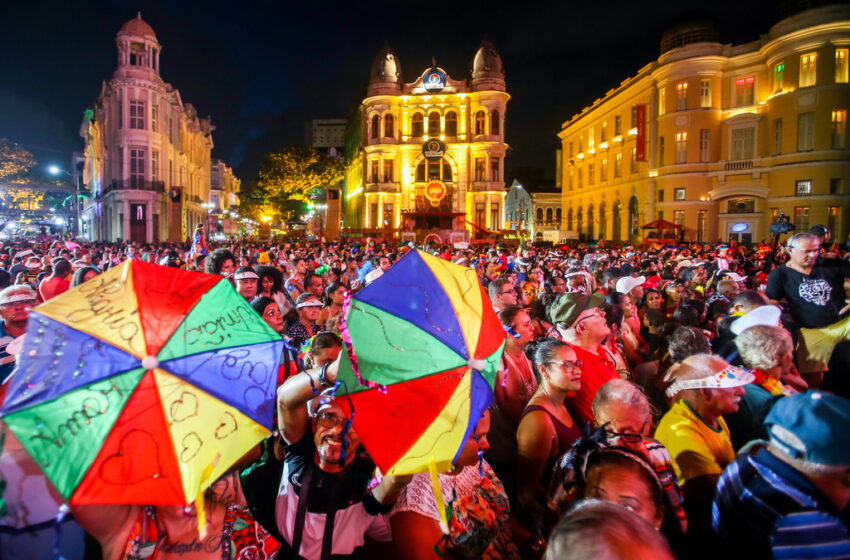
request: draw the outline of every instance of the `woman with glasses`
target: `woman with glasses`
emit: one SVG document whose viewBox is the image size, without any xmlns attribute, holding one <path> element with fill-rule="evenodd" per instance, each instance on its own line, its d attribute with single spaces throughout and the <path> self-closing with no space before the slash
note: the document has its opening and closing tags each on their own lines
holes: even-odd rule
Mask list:
<svg viewBox="0 0 850 560">
<path fill-rule="evenodd" d="M 566 408 L 565 399 L 568 393 L 578 391 L 581 386 L 582 362 L 577 360 L 575 352 L 568 344 L 551 337 L 527 344 L 526 353 L 533 363 L 540 385 L 525 408 L 517 431 L 518 453 L 517 480 L 518 497 L 517 504 L 517 517 L 521 525 L 532 535 L 546 534 L 551 526 L 544 527 L 544 514 L 546 510 L 546 493 L 557 458 L 567 452 L 575 440 L 581 436 L 581 430 Z"/>
</svg>

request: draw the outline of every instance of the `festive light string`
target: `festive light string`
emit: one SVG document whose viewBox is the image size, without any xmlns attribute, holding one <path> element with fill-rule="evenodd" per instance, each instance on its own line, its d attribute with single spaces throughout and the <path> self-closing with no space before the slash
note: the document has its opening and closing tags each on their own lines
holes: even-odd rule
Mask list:
<svg viewBox="0 0 850 560">
<path fill-rule="evenodd" d="M 365 379 L 361 376 L 350 333 L 347 327 L 347 319 L 350 309 L 352 296 L 349 292 L 346 296 L 343 306 L 343 311 L 342 318 L 340 322 L 340 332 L 351 362 L 351 367 L 357 378 L 360 385 L 368 387 L 371 389 L 377 389 L 383 393 L 387 393 L 387 387 L 371 380 Z"/>
</svg>

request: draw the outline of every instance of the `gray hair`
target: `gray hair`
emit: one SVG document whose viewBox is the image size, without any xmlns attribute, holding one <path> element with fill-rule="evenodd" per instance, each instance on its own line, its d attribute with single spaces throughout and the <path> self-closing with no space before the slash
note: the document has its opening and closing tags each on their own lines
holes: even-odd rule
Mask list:
<svg viewBox="0 0 850 560">
<path fill-rule="evenodd" d="M 592 499 L 588 499 L 581 502 L 561 519 L 551 533 L 544 560 L 584 560 L 590 558 L 597 560 L 629 560 L 636 557 L 636 548 L 641 549 L 650 558 L 664 560 L 673 559 L 666 538 L 652 527 L 647 521 L 616 503 Z"/>
<path fill-rule="evenodd" d="M 798 242 L 802 240 L 806 240 L 820 243 L 819 237 L 811 233 L 807 232 L 801 232 L 795 234 L 788 239 L 787 245 L 788 249 L 794 249 L 798 247 Z"/>
<path fill-rule="evenodd" d="M 640 386 L 630 381 L 623 379 L 612 379 L 601 386 L 597 391 L 592 402 L 592 408 L 594 416 L 597 416 L 599 410 L 611 403 L 616 402 L 635 408 L 639 408 L 643 412 L 645 412 L 645 417 L 650 418 L 652 411 L 649 401 Z"/>
<path fill-rule="evenodd" d="M 793 350 L 793 343 L 790 333 L 784 328 L 772 326 L 753 326 L 740 333 L 734 341 L 744 363 L 749 368 L 764 370 L 769 369 L 778 365 L 783 355 L 790 354 Z"/>
</svg>

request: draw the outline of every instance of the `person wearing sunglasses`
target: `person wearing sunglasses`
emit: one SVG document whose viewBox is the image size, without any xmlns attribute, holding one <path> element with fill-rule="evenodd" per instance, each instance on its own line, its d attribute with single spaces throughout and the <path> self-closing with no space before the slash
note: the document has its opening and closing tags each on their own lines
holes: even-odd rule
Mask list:
<svg viewBox="0 0 850 560">
<path fill-rule="evenodd" d="M 285 446 L 284 464 L 275 507 L 276 530 L 283 538 L 280 557 L 319 557 L 322 549 L 333 555 L 369 555 L 365 548 L 366 537 L 387 543 L 392 537 L 386 514 L 410 477 L 384 476 L 379 484 L 370 490 L 372 480 L 381 475 L 375 464 L 366 454 L 346 412 L 333 397 L 339 362 L 339 357 L 331 363 L 299 373 L 289 378 L 278 390 L 278 424 Z M 334 525 L 326 529 L 327 522 Z M 302 502 L 311 504 L 308 509 Z"/>
</svg>

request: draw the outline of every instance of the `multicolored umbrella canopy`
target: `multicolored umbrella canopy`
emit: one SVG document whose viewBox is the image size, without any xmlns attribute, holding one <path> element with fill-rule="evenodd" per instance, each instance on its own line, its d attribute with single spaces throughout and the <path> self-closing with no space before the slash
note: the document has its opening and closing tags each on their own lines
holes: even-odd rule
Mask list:
<svg viewBox="0 0 850 560">
<path fill-rule="evenodd" d="M 180 505 L 192 502 L 239 458 L 271 432 L 278 363 L 283 343 L 280 337 L 256 314 L 225 278 L 130 260 L 32 310 L 23 346 L 2 410 L 3 420 L 62 496 L 72 504 L 127 504 Z"/>
<path fill-rule="evenodd" d="M 474 271 L 419 251 L 413 251 L 350 300 L 345 320 L 344 334 L 348 349 L 341 357 L 337 395 L 347 394 L 348 398 L 337 399 L 343 407 L 354 407 L 353 426 L 375 462 L 385 474 L 410 474 L 429 470 L 429 462 L 434 461 L 438 471 L 449 471 L 493 396 L 493 386 L 504 345 L 505 333 L 485 292 Z"/>
</svg>

